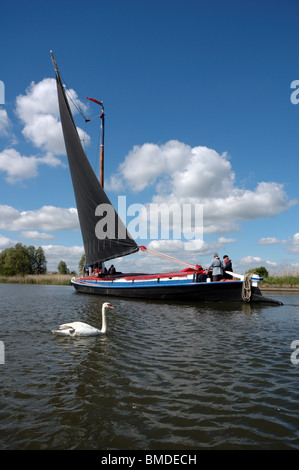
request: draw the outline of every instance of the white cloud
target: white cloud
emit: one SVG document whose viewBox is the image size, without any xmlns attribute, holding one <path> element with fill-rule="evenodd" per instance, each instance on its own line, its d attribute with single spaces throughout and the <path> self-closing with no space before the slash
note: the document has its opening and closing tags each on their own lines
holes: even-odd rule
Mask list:
<svg viewBox="0 0 299 470">
<path fill-rule="evenodd" d="M 280 240 L 275 237 L 263 237 L 265 238 L 261 238 L 258 242 L 260 244 L 267 245 L 278 244 L 282 244 L 287 242 L 284 240 Z"/>
<path fill-rule="evenodd" d="M 286 210 L 298 201 L 289 201 L 282 184 L 274 182 L 259 182 L 254 190 L 249 190 L 237 187 L 233 170 L 227 154 L 218 154 L 215 150 L 198 146 L 193 148 L 180 142 L 173 140 L 162 145 L 148 144 L 134 147 L 119 167 L 117 176 L 113 175 L 137 193 L 148 187 L 155 185 L 155 193 L 151 202 L 159 205 L 163 203 L 168 205 L 179 204 L 203 204 L 204 216 L 204 234 L 220 233 L 224 234 L 233 231 L 239 231 L 239 222 L 264 217 L 273 217 Z"/>
<path fill-rule="evenodd" d="M 245 256 L 247 257 L 243 257 L 240 261 L 240 265 L 246 266 L 246 269 L 263 266 L 268 267 L 275 267 L 279 266 L 279 263 L 266 260 L 259 257 L 253 256 Z"/>
<path fill-rule="evenodd" d="M 14 231 L 41 230 L 47 232 L 66 230 L 79 230 L 79 224 L 77 212 L 76 208 L 60 208 L 52 206 L 44 206 L 37 210 L 19 212 L 19 211 L 10 206 L 0 205 L 0 229 L 5 230 Z"/>
<path fill-rule="evenodd" d="M 153 185 L 157 180 L 157 178 L 163 175 L 176 170 L 176 168 L 181 166 L 183 160 L 189 155 L 189 146 L 176 141 L 170 141 L 161 146 L 154 144 L 147 143 L 141 146 L 134 146 L 133 150 L 129 152 L 124 162 L 119 167 L 119 171 L 127 185 L 134 191 L 138 192 L 144 189 L 145 187 Z"/>
<path fill-rule="evenodd" d="M 119 167 L 119 173 L 130 188 L 134 191 L 138 192 L 158 182 L 161 190 L 165 189 L 170 190 L 178 196 L 190 197 L 197 196 L 209 197 L 211 195 L 218 197 L 229 194 L 234 180 L 234 174 L 231 169 L 227 154 L 219 155 L 215 150 L 200 146 L 192 148 L 188 145 L 176 140 L 172 140 L 160 145 L 148 143 L 138 146 L 134 146 L 133 150 L 129 152 L 123 163 Z"/>
<path fill-rule="evenodd" d="M 114 175 L 112 175 L 107 181 L 106 179 L 104 183 L 105 185 L 105 190 L 118 192 L 118 193 L 122 191 L 124 189 L 124 185 L 122 181 L 118 176 Z"/>
<path fill-rule="evenodd" d="M 14 241 L 0 234 L 0 250 L 3 250 L 7 248 L 11 247 L 15 245 L 16 241 Z"/>
<path fill-rule="evenodd" d="M 13 148 L 7 148 L 0 153 L 0 170 L 6 174 L 6 181 L 12 184 L 38 176 L 38 166 L 42 164 L 54 167 L 66 165 L 55 156 L 65 154 L 65 147 L 59 115 L 56 85 L 55 79 L 46 78 L 35 85 L 33 81 L 24 95 L 19 95 L 16 99 L 16 113 L 24 126 L 22 131 L 23 135 L 39 149 L 46 154 L 42 156 L 26 156 L 21 154 Z M 6 110 L 0 108 L 0 136 L 8 137 L 11 126 Z M 79 101 L 77 95 L 74 90 L 69 90 L 73 100 L 79 107 L 85 111 L 87 109 L 85 105 Z M 85 145 L 89 145 L 90 137 L 79 128 L 77 129 L 82 139 L 84 134 Z M 72 102 L 70 105 L 74 115 L 77 111 Z M 11 135 L 11 144 L 15 144 L 15 137 L 13 140 Z"/>
<path fill-rule="evenodd" d="M 299 232 L 293 235 L 293 239 L 289 237 L 287 240 L 281 240 L 275 237 L 269 237 L 261 238 L 258 242 L 259 244 L 268 245 L 282 244 L 286 245 L 286 250 L 290 253 L 295 254 L 299 254 Z"/>
<path fill-rule="evenodd" d="M 10 148 L 11 149 L 6 149 L 0 152 L 0 171 L 6 173 L 6 181 L 12 184 L 16 183 L 23 180 L 32 178 L 37 176 L 38 172 L 38 164 L 45 164 L 49 166 L 53 166 L 64 165 L 61 161 L 52 155 L 53 154 L 48 153 L 43 157 L 39 157 L 31 156 L 27 157 L 20 154 L 16 149 Z"/>
<path fill-rule="evenodd" d="M 58 237 L 56 237 L 52 235 L 47 233 L 41 232 L 34 230 L 30 231 L 25 231 L 21 232 L 21 236 L 24 238 L 34 240 L 52 240 Z"/>
<path fill-rule="evenodd" d="M 51 152 L 47 152 L 44 157 L 38 158 L 38 163 L 40 164 L 44 164 L 53 167 L 61 166 L 66 167 L 66 166 L 61 160 L 54 156 Z"/>
<path fill-rule="evenodd" d="M 287 250 L 288 251 L 293 254 L 299 254 L 299 232 L 295 233 L 292 240 L 290 244 L 288 245 Z"/>
<path fill-rule="evenodd" d="M 25 95 L 19 95 L 16 99 L 16 111 L 17 115 L 24 125 L 23 131 L 23 135 L 29 140 L 38 148 L 56 155 L 61 155 L 65 154 L 65 148 L 59 116 L 58 102 L 57 97 L 56 80 L 51 78 L 46 78 L 36 84 L 33 81 L 27 89 Z M 68 90 L 68 94 L 71 95 L 73 101 L 84 111 L 88 108 L 84 103 L 80 102 L 76 93 L 74 90 Z M 78 127 L 78 132 L 81 137 L 85 136 L 85 145 L 89 144 L 90 138 Z M 71 101 L 70 106 L 74 115 L 77 111 Z"/>
<path fill-rule="evenodd" d="M 47 271 L 56 271 L 59 262 L 64 261 L 67 265 L 70 270 L 74 270 L 78 272 L 78 265 L 81 258 L 84 253 L 84 249 L 83 246 L 74 246 L 68 247 L 60 245 L 43 245 L 42 248 L 45 254 L 47 262 Z"/>
<path fill-rule="evenodd" d="M 0 171 L 5 172 L 7 175 L 6 180 L 10 183 L 14 183 L 21 180 L 31 178 L 37 176 L 38 159 L 33 156 L 28 157 L 22 156 L 19 152 L 14 149 L 6 149 L 0 153 Z"/>
<path fill-rule="evenodd" d="M 11 136 L 11 132 L 12 124 L 9 118 L 6 110 L 2 108 L 0 108 L 0 136 L 3 137 L 7 137 Z"/>
<path fill-rule="evenodd" d="M 235 243 L 237 240 L 235 238 L 231 238 L 219 237 L 218 242 L 222 244 L 231 243 Z"/>
</svg>

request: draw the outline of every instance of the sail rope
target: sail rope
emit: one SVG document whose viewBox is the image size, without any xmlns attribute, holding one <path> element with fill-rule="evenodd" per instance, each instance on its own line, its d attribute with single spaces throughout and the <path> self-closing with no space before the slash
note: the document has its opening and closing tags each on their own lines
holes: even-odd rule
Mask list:
<svg viewBox="0 0 299 470">
<path fill-rule="evenodd" d="M 251 298 L 251 282 L 252 274 L 248 273 L 250 274 L 245 274 L 244 277 L 242 288 L 242 298 L 245 302 L 249 302 Z"/>
<path fill-rule="evenodd" d="M 196 270 L 200 267 L 199 266 L 176 258 L 171 256 L 164 253 L 161 253 L 154 250 L 148 248 L 144 246 L 140 246 L 140 248 L 142 252 L 146 252 L 155 256 L 171 261 L 177 264 L 179 264 L 190 267 Z"/>
<path fill-rule="evenodd" d="M 67 97 L 71 102 L 74 106 L 83 119 L 87 122 L 88 121 L 84 112 L 78 103 L 78 99 L 75 97 L 73 97 L 70 91 L 71 90 L 67 85 L 60 73 L 60 76 L 64 84 L 64 87 L 65 93 Z"/>
<path fill-rule="evenodd" d="M 83 136 L 84 137 L 80 138 L 81 141 L 85 152 L 86 148 L 86 143 L 87 127 L 87 123 L 97 118 L 101 117 L 102 114 L 99 114 L 88 119 L 81 107 L 79 106 L 77 98 L 72 96 L 72 93 L 70 92 L 71 88 L 70 89 L 61 75 L 61 78 L 64 84 L 65 93 L 68 99 L 73 105 L 81 116 L 85 122 Z M 100 135 L 99 137 L 99 141 L 97 147 L 96 157 L 95 168 L 98 164 L 98 157 L 97 157 L 100 144 L 99 145 L 100 139 Z"/>
<path fill-rule="evenodd" d="M 75 96 L 75 94 L 73 98 L 71 91 L 70 92 L 71 88 L 70 89 L 61 75 L 60 76 L 60 77 L 64 85 L 64 87 L 65 93 L 68 99 L 68 101 L 70 101 L 81 116 L 83 119 L 85 123 L 83 137 L 81 138 L 80 139 L 83 145 L 84 151 L 86 143 L 85 142 L 87 133 L 86 130 L 87 123 L 91 120 L 87 118 L 84 112 L 78 103 L 78 99 Z"/>
</svg>

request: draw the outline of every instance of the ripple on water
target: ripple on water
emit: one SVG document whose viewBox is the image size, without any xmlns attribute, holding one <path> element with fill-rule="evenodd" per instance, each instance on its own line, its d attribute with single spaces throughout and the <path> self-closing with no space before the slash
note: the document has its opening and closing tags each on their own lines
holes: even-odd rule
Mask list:
<svg viewBox="0 0 299 470">
<path fill-rule="evenodd" d="M 248 448 L 255 449 L 298 448 L 298 404 L 297 369 L 290 362 L 290 345 L 299 326 L 299 320 L 293 304 L 299 305 L 298 298 L 280 308 L 243 306 L 179 304 L 113 300 L 116 308 L 108 317 L 108 334 L 102 337 L 86 338 L 63 338 L 53 336 L 50 330 L 67 321 L 83 320 L 100 328 L 102 299 L 92 296 L 77 295 L 70 287 L 0 285 L 1 313 L 2 317 L 1 338 L 5 343 L 5 366 L 1 367 L 0 397 L 2 405 L 0 412 L 1 449 L 153 449 Z"/>
</svg>

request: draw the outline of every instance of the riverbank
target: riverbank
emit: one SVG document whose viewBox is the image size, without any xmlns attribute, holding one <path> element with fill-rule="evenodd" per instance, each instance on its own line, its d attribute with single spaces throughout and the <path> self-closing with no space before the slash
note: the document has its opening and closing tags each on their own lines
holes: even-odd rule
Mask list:
<svg viewBox="0 0 299 470">
<path fill-rule="evenodd" d="M 71 281 L 72 275 L 68 274 L 48 273 L 49 274 L 32 275 L 28 275 L 20 276 L 22 275 L 10 276 L 0 276 L 0 283 L 26 284 L 52 285 L 71 285 Z"/>
<path fill-rule="evenodd" d="M 283 276 L 270 276 L 264 279 L 259 285 L 262 292 L 276 292 L 299 293 L 299 279 L 298 275 L 285 275 Z"/>
<path fill-rule="evenodd" d="M 280 286 L 276 285 L 261 285 L 259 286 L 262 293 L 290 293 L 299 294 L 299 286 L 290 286 L 286 285 Z"/>
</svg>

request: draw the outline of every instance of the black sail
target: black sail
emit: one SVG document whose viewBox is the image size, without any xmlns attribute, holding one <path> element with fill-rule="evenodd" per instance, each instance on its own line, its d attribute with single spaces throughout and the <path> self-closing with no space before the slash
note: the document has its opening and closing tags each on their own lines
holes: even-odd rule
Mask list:
<svg viewBox="0 0 299 470">
<path fill-rule="evenodd" d="M 110 259 L 124 256 L 138 251 L 138 246 L 134 241 L 116 212 L 102 187 L 91 166 L 82 147 L 81 143 L 66 96 L 64 88 L 53 55 L 52 56 L 53 62 L 55 67 L 60 115 L 66 149 L 72 180 L 85 252 L 87 265 L 94 265 Z"/>
</svg>

